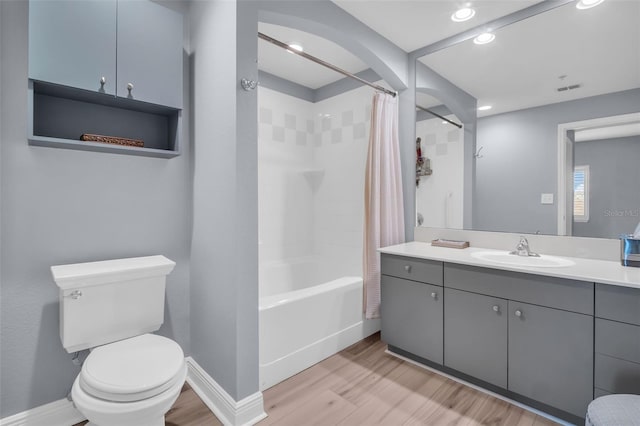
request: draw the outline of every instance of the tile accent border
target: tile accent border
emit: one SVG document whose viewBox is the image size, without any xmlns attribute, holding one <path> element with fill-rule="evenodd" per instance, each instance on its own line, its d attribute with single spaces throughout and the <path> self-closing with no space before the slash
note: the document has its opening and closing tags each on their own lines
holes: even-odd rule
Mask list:
<svg viewBox="0 0 640 426">
<path fill-rule="evenodd" d="M 235 401 L 192 357 L 185 357 L 188 371 L 186 381 L 207 406 L 224 425 L 237 426 L 252 425 L 267 417 L 264 409 L 262 392 L 257 392 L 239 401 Z M 0 426 L 34 426 L 38 425 L 59 426 L 69 426 L 86 420 L 85 416 L 75 408 L 72 401 L 65 398 L 30 409 L 5 418 L 0 419 Z"/>
<path fill-rule="evenodd" d="M 191 356 L 186 358 L 188 370 L 187 378 L 186 380 L 195 392 L 223 424 L 233 426 L 248 425 L 252 425 L 268 416 L 264 410 L 263 397 L 261 392 L 257 392 L 239 401 L 235 401 Z"/>
</svg>

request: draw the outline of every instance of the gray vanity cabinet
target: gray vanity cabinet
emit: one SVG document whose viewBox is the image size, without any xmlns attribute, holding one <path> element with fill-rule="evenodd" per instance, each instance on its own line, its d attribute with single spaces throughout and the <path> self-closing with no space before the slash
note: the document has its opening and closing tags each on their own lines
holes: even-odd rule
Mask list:
<svg viewBox="0 0 640 426">
<path fill-rule="evenodd" d="M 584 417 L 587 406 L 593 396 L 593 327 L 594 287 L 592 283 L 493 269 L 446 263 L 444 267 L 445 306 L 444 365 L 462 373 L 495 385 L 521 396 L 543 403 L 579 417 Z"/>
<path fill-rule="evenodd" d="M 593 330 L 593 317 L 587 315 L 513 301 L 509 301 L 508 389 L 521 395 L 561 409 L 580 417 L 585 415 L 588 403 L 592 400 Z"/>
<path fill-rule="evenodd" d="M 444 338 L 445 342 L 444 351 L 444 365 L 484 381 L 503 388 L 507 388 L 508 302 L 507 300 L 449 288 L 445 288 Z"/>
<path fill-rule="evenodd" d="M 381 287 L 381 337 L 387 344 L 423 358 L 438 364 L 442 364 L 443 356 L 443 296 L 442 277 L 442 263 L 426 260 L 419 260 L 393 256 L 383 255 L 381 261 L 382 268 Z"/>
<path fill-rule="evenodd" d="M 30 0 L 29 5 L 29 78 L 91 91 L 115 95 L 116 91 L 116 0 L 89 0 L 85 1 L 69 0 Z M 104 84 L 100 83 L 104 77 Z"/>
<path fill-rule="evenodd" d="M 600 395 L 614 393 L 625 393 L 640 394 L 640 289 L 613 286 L 601 284 L 596 284 L 595 355 L 595 372 L 594 395 Z"/>
</svg>

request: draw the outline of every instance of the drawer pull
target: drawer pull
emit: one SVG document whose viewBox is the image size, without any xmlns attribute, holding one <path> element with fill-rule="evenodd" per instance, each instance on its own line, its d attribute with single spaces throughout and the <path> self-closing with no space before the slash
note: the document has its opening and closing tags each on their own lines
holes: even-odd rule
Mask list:
<svg viewBox="0 0 640 426">
<path fill-rule="evenodd" d="M 434 300 L 437 300 L 438 296 L 439 295 L 435 292 L 433 292 L 432 291 L 431 296 Z"/>
<path fill-rule="evenodd" d="M 405 265 L 404 268 L 407 273 L 411 273 L 411 265 Z"/>
<path fill-rule="evenodd" d="M 492 308 L 494 312 L 499 313 L 500 313 L 500 309 L 499 305 L 494 305 Z"/>
<path fill-rule="evenodd" d="M 522 317 L 523 314 L 521 310 L 516 310 L 515 312 L 515 316 L 518 317 Z"/>
</svg>

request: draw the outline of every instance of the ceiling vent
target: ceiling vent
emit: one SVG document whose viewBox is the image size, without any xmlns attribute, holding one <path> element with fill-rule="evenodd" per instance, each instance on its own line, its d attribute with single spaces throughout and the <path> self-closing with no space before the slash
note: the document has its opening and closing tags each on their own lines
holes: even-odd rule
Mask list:
<svg viewBox="0 0 640 426">
<path fill-rule="evenodd" d="M 581 87 L 581 84 L 573 84 L 575 85 L 571 85 L 557 88 L 556 90 L 559 92 L 560 92 L 577 89 Z"/>
</svg>

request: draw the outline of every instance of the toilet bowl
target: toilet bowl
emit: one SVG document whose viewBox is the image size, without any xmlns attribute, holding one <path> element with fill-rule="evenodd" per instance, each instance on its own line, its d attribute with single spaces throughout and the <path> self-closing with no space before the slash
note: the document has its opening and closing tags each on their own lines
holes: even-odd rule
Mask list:
<svg viewBox="0 0 640 426">
<path fill-rule="evenodd" d="M 187 371 L 183 351 L 177 343 L 164 337 L 150 334 L 146 334 L 96 348 L 90 353 L 72 387 L 72 399 L 78 410 L 88 418 L 90 425 L 109 426 L 164 426 L 164 416 L 178 398 L 185 380 Z"/>
<path fill-rule="evenodd" d="M 187 369 L 182 348 L 171 339 L 150 333 L 159 329 L 164 319 L 164 299 L 166 276 L 176 264 L 163 256 L 146 257 L 56 266 L 51 267 L 53 277 L 60 290 L 60 334 L 63 347 L 70 353 L 86 349 L 91 351 L 73 385 L 71 395 L 74 405 L 94 426 L 164 426 L 164 416 L 178 398 L 186 378 Z"/>
</svg>

